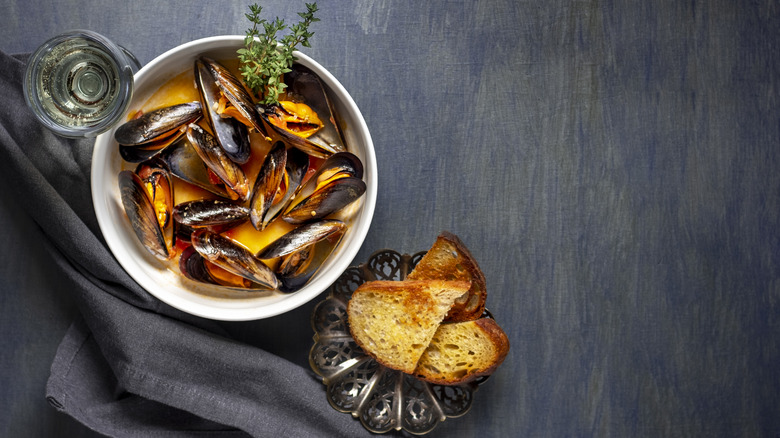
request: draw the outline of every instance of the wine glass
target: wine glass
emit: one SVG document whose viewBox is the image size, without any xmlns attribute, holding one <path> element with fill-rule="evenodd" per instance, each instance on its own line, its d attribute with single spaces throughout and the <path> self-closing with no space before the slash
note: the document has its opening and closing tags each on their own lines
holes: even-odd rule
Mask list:
<svg viewBox="0 0 780 438">
<path fill-rule="evenodd" d="M 132 54 L 100 34 L 87 30 L 74 30 L 55 36 L 38 48 L 31 57 L 27 66 L 23 87 L 26 102 L 40 122 L 55 133 L 65 137 L 93 137 L 109 129 L 124 113 L 133 93 L 133 75 L 140 68 L 140 64 Z"/>
</svg>

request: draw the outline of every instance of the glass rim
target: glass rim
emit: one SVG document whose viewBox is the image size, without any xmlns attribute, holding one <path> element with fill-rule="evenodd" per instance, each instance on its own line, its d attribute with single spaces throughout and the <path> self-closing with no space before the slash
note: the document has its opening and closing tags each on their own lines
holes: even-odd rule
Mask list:
<svg viewBox="0 0 780 438">
<path fill-rule="evenodd" d="M 28 60 L 23 81 L 23 93 L 27 105 L 42 124 L 60 136 L 72 138 L 94 137 L 111 128 L 125 112 L 131 100 L 133 92 L 134 69 L 137 65 L 137 60 L 123 48 L 97 32 L 83 29 L 75 29 L 58 34 L 51 38 L 38 47 Z M 89 41 L 105 51 L 116 64 L 119 77 L 119 103 L 103 118 L 96 122 L 83 126 L 68 126 L 53 121 L 43 106 L 33 84 L 36 77 L 41 67 L 40 62 L 43 57 L 58 45 L 72 38 L 82 38 Z"/>
</svg>

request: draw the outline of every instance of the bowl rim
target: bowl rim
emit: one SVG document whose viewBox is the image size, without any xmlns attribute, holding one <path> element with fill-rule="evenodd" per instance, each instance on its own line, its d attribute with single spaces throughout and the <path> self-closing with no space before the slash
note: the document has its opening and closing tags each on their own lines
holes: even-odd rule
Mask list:
<svg viewBox="0 0 780 438">
<path fill-rule="evenodd" d="M 113 256 L 136 283 L 149 293 L 168 305 L 193 315 L 214 320 L 233 321 L 255 320 L 276 316 L 297 308 L 325 292 L 351 264 L 364 242 L 373 218 L 377 194 L 377 167 L 374 147 L 366 122 L 351 96 L 339 81 L 327 70 L 312 58 L 296 50 L 295 55 L 298 61 L 313 70 L 332 91 L 348 114 L 342 114 L 342 118 L 352 120 L 358 124 L 352 128 L 363 144 L 364 179 L 367 187 L 360 209 L 350 227 L 351 245 L 341 245 L 339 257 L 328 269 L 321 269 L 303 289 L 291 294 L 278 294 L 276 301 L 255 306 L 237 305 L 236 298 L 224 300 L 205 298 L 193 290 L 191 295 L 168 293 L 166 288 L 160 286 L 158 278 L 151 278 L 144 269 L 143 262 L 129 258 L 129 250 L 122 245 L 107 205 L 112 197 L 110 192 L 119 190 L 109 186 L 101 176 L 111 159 L 114 127 L 96 137 L 94 145 L 91 167 L 91 188 L 93 205 L 100 230 Z M 214 50 L 237 48 L 243 43 L 245 37 L 238 35 L 218 35 L 195 40 L 179 45 L 161 54 L 145 65 L 134 75 L 135 80 L 143 84 L 146 77 L 153 74 L 159 66 L 172 56 L 181 56 L 197 49 L 199 53 Z M 176 281 L 181 281 L 182 274 L 167 271 L 177 277 Z M 224 304 L 215 307 L 216 301 Z M 127 110 L 132 110 L 132 102 Z M 160 270 L 168 270 L 167 266 Z"/>
</svg>

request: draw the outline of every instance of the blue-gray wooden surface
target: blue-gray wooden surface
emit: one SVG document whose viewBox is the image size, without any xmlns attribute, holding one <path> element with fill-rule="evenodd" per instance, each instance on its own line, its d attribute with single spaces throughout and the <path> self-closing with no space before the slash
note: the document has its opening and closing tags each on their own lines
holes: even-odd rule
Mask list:
<svg viewBox="0 0 780 438">
<path fill-rule="evenodd" d="M 540 437 L 583 436 L 780 436 L 780 2 L 767 0 L 559 1 L 461 1 L 322 0 L 312 48 L 305 50 L 338 77 L 360 107 L 371 131 L 379 163 L 379 194 L 374 222 L 356 263 L 385 246 L 409 253 L 427 249 L 441 229 L 458 233 L 479 261 L 488 280 L 488 306 L 508 333 L 513 348 L 503 367 L 477 392 L 473 410 L 464 417 L 445 421 L 431 436 Z M 43 388 L 58 343 L 76 311 L 40 243 L 24 238 L 33 226 L 0 188 L 0 436 L 91 436 L 91 432 L 46 405 Z M 0 15 L 0 49 L 8 53 L 30 52 L 50 36 L 72 28 L 86 28 L 105 34 L 134 53 L 143 64 L 174 46 L 204 36 L 244 33 L 248 2 L 5 0 Z M 305 366 L 312 333 L 307 321 L 314 303 L 268 321 L 225 324 L 238 337 Z M 268 15 L 296 21 L 303 2 L 269 0 L 262 3 Z"/>
</svg>

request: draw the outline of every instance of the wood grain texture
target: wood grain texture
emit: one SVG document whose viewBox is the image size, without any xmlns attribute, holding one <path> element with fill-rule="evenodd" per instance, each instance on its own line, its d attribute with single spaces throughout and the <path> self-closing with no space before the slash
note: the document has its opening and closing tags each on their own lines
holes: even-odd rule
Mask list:
<svg viewBox="0 0 780 438">
<path fill-rule="evenodd" d="M 458 234 L 486 272 L 488 306 L 509 336 L 512 349 L 503 366 L 477 393 L 471 413 L 442 423 L 430 436 L 537 437 L 586 436 L 780 436 L 780 45 L 780 4 L 776 1 L 516 1 L 332 1 L 318 1 L 322 13 L 309 54 L 331 71 L 352 95 L 370 127 L 378 158 L 380 191 L 373 225 L 355 264 L 382 247 L 411 253 L 429 248 L 442 229 Z M 31 51 L 50 33 L 82 26 L 109 34 L 146 62 L 173 46 L 202 36 L 244 32 L 246 2 L 203 4 L 184 2 L 115 2 L 112 11 L 94 2 L 62 1 L 53 6 L 37 0 L 13 3 L 0 20 L 0 48 L 6 52 Z M 225 325 L 237 336 L 305 365 L 311 336 L 308 305 L 285 318 Z M 270 14 L 294 17 L 297 3 L 264 1 Z M 69 11 L 78 3 L 106 18 L 87 20 Z M 3 332 L 21 318 L 3 304 Z M 2 267 L 3 283 L 24 274 Z M 296 347 L 266 333 L 284 333 Z M 17 300 L 4 285 L 3 300 Z M 17 363 L 18 355 L 3 355 L 4 362 Z M 54 352 L 40 349 L 36 361 Z M 16 401 L 3 394 L 2 407 Z"/>
</svg>

